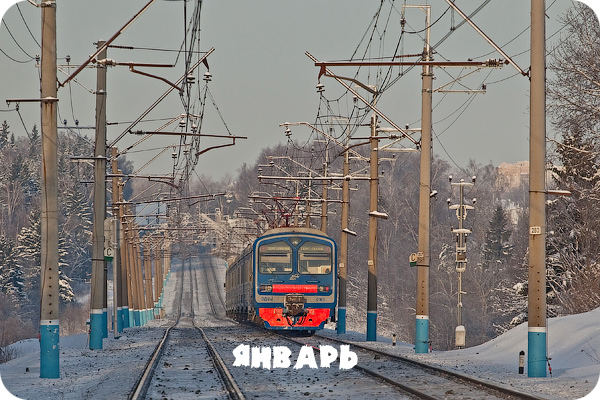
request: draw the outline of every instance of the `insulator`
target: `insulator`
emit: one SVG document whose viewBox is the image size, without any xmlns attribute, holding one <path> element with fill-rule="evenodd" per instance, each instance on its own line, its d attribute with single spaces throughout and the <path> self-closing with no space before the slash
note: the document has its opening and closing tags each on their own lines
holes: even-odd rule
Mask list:
<svg viewBox="0 0 600 400">
<path fill-rule="evenodd" d="M 204 73 L 204 77 L 203 80 L 207 82 L 211 81 L 212 75 L 211 73 L 207 71 L 207 72 Z"/>
<path fill-rule="evenodd" d="M 324 90 L 324 85 L 322 83 L 318 83 L 316 87 L 317 88 L 317 92 L 320 93 L 324 92 L 325 88 Z"/>
</svg>

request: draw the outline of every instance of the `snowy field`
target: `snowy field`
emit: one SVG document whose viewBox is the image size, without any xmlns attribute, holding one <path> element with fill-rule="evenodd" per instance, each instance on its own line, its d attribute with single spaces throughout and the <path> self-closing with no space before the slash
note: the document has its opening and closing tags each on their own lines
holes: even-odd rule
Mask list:
<svg viewBox="0 0 600 400">
<path fill-rule="evenodd" d="M 518 374 L 518 355 L 521 350 L 527 351 L 527 324 L 522 325 L 493 340 L 479 346 L 461 350 L 415 355 L 412 345 L 400 343 L 393 347 L 389 338 L 380 337 L 377 342 L 364 342 L 365 334 L 353 332 L 338 337 L 345 339 L 446 367 L 470 375 L 522 389 L 546 399 L 578 399 L 588 395 L 585 399 L 600 399 L 600 386 L 591 393 L 597 383 L 600 372 L 600 308 L 588 313 L 549 320 L 549 355 L 551 359 L 552 375 L 545 378 L 531 378 Z M 146 327 L 130 328 L 117 340 L 112 338 L 112 332 L 104 342 L 104 349 L 99 351 L 88 350 L 86 334 L 61 338 L 61 377 L 57 379 L 39 379 L 39 344 L 37 339 L 22 341 L 13 345 L 20 357 L 0 366 L 0 377 L 6 387 L 26 399 L 91 399 L 124 398 L 165 328 L 173 322 L 168 317 L 164 319 L 151 321 Z M 173 310 L 173 293 L 179 279 L 178 271 L 174 272 L 165 292 L 165 303 L 167 314 Z M 0 384 L 0 400 L 15 398 Z M 355 397 L 352 387 L 339 387 L 340 391 L 348 390 L 348 398 Z M 334 329 L 325 329 L 322 334 L 338 338 Z"/>
</svg>

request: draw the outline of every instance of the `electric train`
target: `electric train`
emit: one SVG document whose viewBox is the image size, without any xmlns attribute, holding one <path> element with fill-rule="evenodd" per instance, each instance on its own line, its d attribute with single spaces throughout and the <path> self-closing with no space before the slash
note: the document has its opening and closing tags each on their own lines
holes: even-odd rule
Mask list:
<svg viewBox="0 0 600 400">
<path fill-rule="evenodd" d="M 318 230 L 310 228 L 277 228 L 268 231 L 251 245 L 227 268 L 225 285 L 226 291 L 226 308 L 228 316 L 239 321 L 251 321 L 272 330 L 311 331 L 322 329 L 328 320 L 334 321 L 337 295 L 337 245 L 329 236 Z"/>
</svg>

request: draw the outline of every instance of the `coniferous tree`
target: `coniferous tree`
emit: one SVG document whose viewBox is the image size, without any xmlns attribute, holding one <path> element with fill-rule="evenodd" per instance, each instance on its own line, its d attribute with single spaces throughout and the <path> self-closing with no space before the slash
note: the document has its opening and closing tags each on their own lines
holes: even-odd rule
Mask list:
<svg viewBox="0 0 600 400">
<path fill-rule="evenodd" d="M 513 246 L 509 240 L 512 234 L 512 231 L 509 226 L 510 222 L 502 206 L 499 202 L 496 207 L 489 223 L 489 227 L 486 233 L 486 237 L 484 247 L 484 258 L 487 263 L 500 263 L 500 264 L 511 259 Z"/>
<path fill-rule="evenodd" d="M 64 271 L 69 278 L 82 280 L 89 279 L 90 272 L 88 267 L 91 262 L 92 221 L 91 210 L 87 194 L 80 185 L 72 185 L 67 191 L 64 196 L 63 213 L 64 217 L 60 229 L 61 231 L 60 236 L 63 241 L 59 244 L 64 253 L 61 257 L 62 266 L 60 271 Z"/>
<path fill-rule="evenodd" d="M 27 295 L 25 291 L 22 267 L 18 264 L 16 254 L 16 247 L 14 241 L 3 236 L 0 236 L 0 291 L 9 295 L 13 296 L 14 300 L 19 302 L 27 300 Z"/>
<path fill-rule="evenodd" d="M 0 150 L 1 150 L 8 144 L 10 132 L 9 127 L 6 120 L 4 120 L 1 127 L 0 128 Z"/>
<path fill-rule="evenodd" d="M 29 219 L 29 225 L 22 228 L 17 238 L 18 247 L 16 248 L 19 262 L 23 267 L 23 277 L 25 284 L 25 290 L 32 295 L 38 293 L 40 288 L 41 254 L 41 213 L 39 209 L 35 209 L 30 212 Z"/>
</svg>

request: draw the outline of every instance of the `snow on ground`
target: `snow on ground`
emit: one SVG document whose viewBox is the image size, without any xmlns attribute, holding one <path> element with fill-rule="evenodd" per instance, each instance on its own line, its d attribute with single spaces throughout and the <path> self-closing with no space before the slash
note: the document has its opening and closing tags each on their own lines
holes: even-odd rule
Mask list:
<svg viewBox="0 0 600 400">
<path fill-rule="evenodd" d="M 527 325 L 523 324 L 488 342 L 478 346 L 460 350 L 415 355 L 412 345 L 404 343 L 392 346 L 390 338 L 379 337 L 377 342 L 365 342 L 365 334 L 353 332 L 337 336 L 334 324 L 327 324 L 334 329 L 324 329 L 323 334 L 348 340 L 443 366 L 463 373 L 498 382 L 537 394 L 546 399 L 578 399 L 591 392 L 596 384 L 600 373 L 600 308 L 591 312 L 549 320 L 549 355 L 551 359 L 552 377 L 542 378 L 531 378 L 518 374 L 518 355 L 521 350 L 527 351 Z M 123 398 L 119 395 L 131 387 L 143 362 L 151 352 L 166 326 L 171 323 L 168 315 L 166 319 L 152 321 L 145 327 L 127 329 L 120 339 L 112 339 L 112 332 L 104 342 L 104 349 L 100 351 L 88 350 L 86 334 L 60 338 L 61 354 L 61 377 L 57 379 L 39 379 L 39 344 L 37 339 L 24 340 L 13 345 L 19 352 L 19 357 L 5 364 L 0 365 L 0 376 L 10 390 L 30 400 L 44 397 L 48 399 Z M 166 313 L 173 313 L 176 288 L 179 288 L 179 268 L 175 266 L 165 294 Z M 0 399 L 15 399 L 4 388 L 0 381 Z M 586 399 L 600 399 L 600 385 Z M 353 393 L 349 387 L 348 398 L 353 398 Z"/>
<path fill-rule="evenodd" d="M 334 330 L 324 330 L 325 335 L 358 342 L 362 345 L 372 346 L 396 354 L 439 365 L 458 372 L 522 389 L 548 399 L 578 399 L 587 395 L 586 399 L 600 399 L 600 386 L 598 382 L 600 374 L 600 308 L 586 313 L 557 318 L 549 319 L 548 326 L 549 353 L 552 376 L 548 374 L 547 378 L 529 378 L 526 374 L 518 375 L 518 357 L 521 350 L 527 352 L 527 323 L 522 324 L 494 339 L 478 346 L 452 351 L 434 351 L 428 354 L 415 354 L 413 344 L 400 343 L 393 348 L 391 338 L 378 338 L 378 342 L 365 342 L 366 335 L 354 332 L 338 336 Z"/>
</svg>

